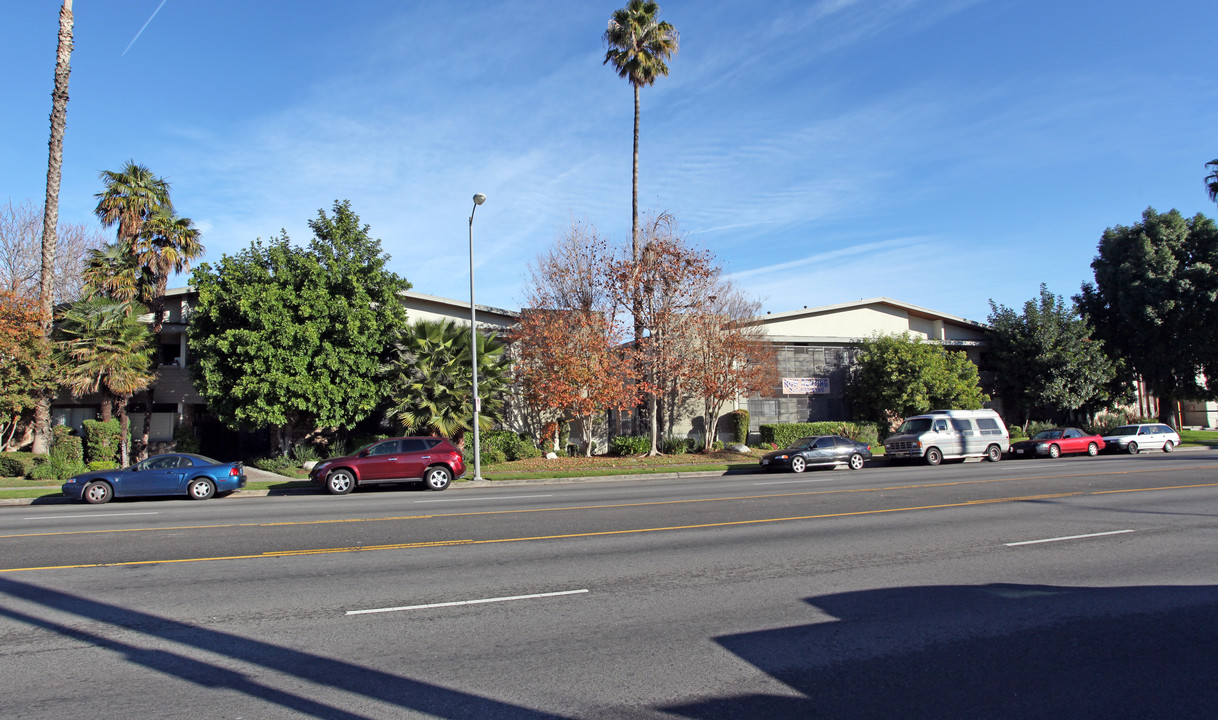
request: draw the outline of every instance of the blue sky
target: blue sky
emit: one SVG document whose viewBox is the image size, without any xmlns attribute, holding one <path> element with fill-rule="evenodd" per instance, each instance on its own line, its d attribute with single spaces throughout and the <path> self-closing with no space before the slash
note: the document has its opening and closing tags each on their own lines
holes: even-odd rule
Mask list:
<svg viewBox="0 0 1218 720">
<path fill-rule="evenodd" d="M 714 252 L 729 274 L 773 313 L 882 295 L 984 322 L 991 300 L 1014 307 L 1037 295 L 1040 282 L 1066 297 L 1078 291 L 1105 227 L 1136 222 L 1146 206 L 1216 216 L 1203 187 L 1204 163 L 1218 156 L 1218 79 L 1212 63 L 1218 4 L 1208 0 L 831 0 L 763 3 L 663 0 L 662 15 L 682 33 L 669 76 L 642 91 L 640 207 L 673 213 L 694 242 Z M 61 207 L 64 222 L 91 222 L 99 173 L 133 159 L 171 180 L 176 208 L 202 228 L 209 261 L 285 230 L 299 243 L 310 239 L 306 222 L 337 199 L 348 199 L 417 291 L 468 300 L 467 220 L 473 192 L 489 195 L 474 223 L 478 303 L 519 308 L 527 264 L 574 219 L 588 221 L 616 242 L 630 241 L 631 87 L 603 63 L 601 35 L 616 3 L 563 0 L 512 3 L 277 0 L 78 0 Z M 0 61 L 5 70 L 0 201 L 43 200 L 58 0 L 24 0 L 0 8 Z"/>
</svg>

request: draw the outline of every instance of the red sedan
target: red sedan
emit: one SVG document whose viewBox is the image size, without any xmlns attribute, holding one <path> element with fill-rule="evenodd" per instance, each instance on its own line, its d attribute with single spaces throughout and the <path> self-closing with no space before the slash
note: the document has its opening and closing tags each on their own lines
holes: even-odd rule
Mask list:
<svg viewBox="0 0 1218 720">
<path fill-rule="evenodd" d="M 1098 435 L 1089 435 L 1078 429 L 1066 427 L 1047 430 L 1038 433 L 1031 439 L 1011 443 L 1010 451 L 1013 456 L 1020 457 L 1046 456 L 1056 458 L 1063 454 L 1084 453 L 1093 456 L 1106 447 L 1103 438 Z"/>
</svg>

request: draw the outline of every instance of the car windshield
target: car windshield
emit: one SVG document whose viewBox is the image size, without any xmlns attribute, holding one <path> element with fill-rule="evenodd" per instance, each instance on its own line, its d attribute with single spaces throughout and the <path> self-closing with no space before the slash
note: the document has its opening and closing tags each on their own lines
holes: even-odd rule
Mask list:
<svg viewBox="0 0 1218 720">
<path fill-rule="evenodd" d="M 1031 439 L 1036 440 L 1060 439 L 1062 436 L 1062 430 L 1058 429 L 1051 430 L 1046 430 L 1038 433 Z"/>
<path fill-rule="evenodd" d="M 1136 435 L 1138 432 L 1138 426 L 1122 426 L 1111 430 L 1108 434 L 1113 436 Z"/>
<path fill-rule="evenodd" d="M 896 434 L 918 434 L 930 430 L 932 422 L 931 418 L 915 418 L 906 421 L 896 430 Z"/>
<path fill-rule="evenodd" d="M 791 444 L 787 449 L 794 450 L 800 450 L 809 448 L 820 438 L 816 437 L 805 437 Z"/>
</svg>

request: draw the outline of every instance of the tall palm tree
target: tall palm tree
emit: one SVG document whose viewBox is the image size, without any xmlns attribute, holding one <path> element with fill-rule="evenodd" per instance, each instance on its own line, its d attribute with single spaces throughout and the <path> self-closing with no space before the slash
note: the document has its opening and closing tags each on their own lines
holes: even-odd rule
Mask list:
<svg viewBox="0 0 1218 720">
<path fill-rule="evenodd" d="M 466 433 L 472 430 L 473 408 L 470 333 L 450 321 L 420 321 L 404 331 L 385 369 L 389 377 L 391 406 L 386 417 L 400 424 L 410 433 L 443 435 L 463 447 Z M 498 419 L 508 383 L 508 373 L 504 346 L 495 337 L 478 334 L 478 359 L 479 391 L 482 401 L 479 428 L 490 430 Z"/>
<path fill-rule="evenodd" d="M 1213 171 L 1205 178 L 1209 197 L 1214 202 L 1218 202 L 1218 158 L 1206 164 L 1206 167 Z"/>
<path fill-rule="evenodd" d="M 128 303 L 106 298 L 94 298 L 73 303 L 60 314 L 56 334 L 56 347 L 63 366 L 61 381 L 76 397 L 92 393 L 101 393 L 101 414 L 103 421 L 111 419 L 112 407 L 117 406 L 121 429 L 120 457 L 126 466 L 129 455 L 129 423 L 126 407 L 131 396 L 152 383 L 150 334 L 147 327 L 135 317 L 144 309 L 138 307 L 133 313 Z"/>
<path fill-rule="evenodd" d="M 639 256 L 638 201 L 638 172 L 640 108 L 640 87 L 653 85 L 657 78 L 668 74 L 667 60 L 678 52 L 679 34 L 669 22 L 659 20 L 660 6 L 652 0 L 629 0 L 627 6 L 613 13 L 603 37 L 607 50 L 603 64 L 612 64 L 619 76 L 629 81 L 633 88 L 634 100 L 634 120 L 632 194 L 632 257 L 637 263 Z"/>
<path fill-rule="evenodd" d="M 57 242 L 58 202 L 62 171 L 63 144 L 65 132 L 73 32 L 72 0 L 64 0 L 60 11 L 56 65 L 52 98 L 51 128 L 42 243 L 42 263 L 40 279 L 40 319 L 44 337 L 49 341 L 51 336 L 55 255 Z M 43 395 L 36 406 L 33 451 L 37 453 L 45 453 L 49 447 L 51 395 Z"/>
</svg>

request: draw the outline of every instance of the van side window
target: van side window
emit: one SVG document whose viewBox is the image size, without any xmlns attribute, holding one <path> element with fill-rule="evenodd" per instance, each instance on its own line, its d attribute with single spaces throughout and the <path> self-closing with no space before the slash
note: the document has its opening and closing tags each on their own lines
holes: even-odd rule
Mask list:
<svg viewBox="0 0 1218 720">
<path fill-rule="evenodd" d="M 951 418 L 951 424 L 953 429 L 960 432 L 970 432 L 974 429 L 971 420 L 965 419 Z"/>
<path fill-rule="evenodd" d="M 947 424 L 946 420 L 940 420 L 935 420 L 933 428 L 935 432 L 947 431 Z"/>
<path fill-rule="evenodd" d="M 991 418 L 978 418 L 976 421 L 982 435 L 1001 435 L 1002 433 L 998 426 L 997 422 Z"/>
</svg>

